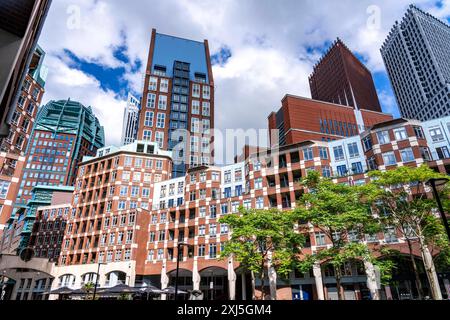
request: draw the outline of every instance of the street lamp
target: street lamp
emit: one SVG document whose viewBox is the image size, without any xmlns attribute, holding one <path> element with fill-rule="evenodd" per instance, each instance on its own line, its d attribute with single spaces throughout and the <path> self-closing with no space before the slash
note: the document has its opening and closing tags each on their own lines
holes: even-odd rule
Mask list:
<svg viewBox="0 0 450 320">
<path fill-rule="evenodd" d="M 178 287 L 179 269 L 179 263 L 180 253 L 181 247 L 188 247 L 192 246 L 186 243 L 180 242 L 177 246 L 177 265 L 176 270 L 175 287 L 175 291 L 174 300 L 176 301 L 178 297 Z"/>
<path fill-rule="evenodd" d="M 446 232 L 449 239 L 450 241 L 450 229 L 448 221 L 442 205 L 442 204 L 438 191 L 438 187 L 439 187 L 443 188 L 450 180 L 450 179 L 446 178 L 434 178 L 429 180 L 426 184 L 432 187 L 434 197 L 437 203 L 438 207 Z"/>
<path fill-rule="evenodd" d="M 98 268 L 97 272 L 95 285 L 94 288 L 93 296 L 92 300 L 95 301 L 96 293 L 99 280 L 100 274 L 100 266 L 102 265 L 106 265 L 106 263 L 99 262 L 98 264 Z"/>
</svg>

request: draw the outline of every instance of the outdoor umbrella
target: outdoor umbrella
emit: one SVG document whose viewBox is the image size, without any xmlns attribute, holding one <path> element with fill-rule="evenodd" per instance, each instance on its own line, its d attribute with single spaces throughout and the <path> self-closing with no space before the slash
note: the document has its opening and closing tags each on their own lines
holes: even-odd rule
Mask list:
<svg viewBox="0 0 450 320">
<path fill-rule="evenodd" d="M 168 287 L 162 290 L 163 295 L 164 294 L 175 294 L 175 288 L 173 287 Z M 178 289 L 178 294 L 187 294 L 187 292 L 183 291 Z"/>
<path fill-rule="evenodd" d="M 163 291 L 154 286 L 150 285 L 148 286 L 144 286 L 139 288 L 140 292 L 146 293 L 161 294 L 163 293 Z"/>
<path fill-rule="evenodd" d="M 141 292 L 141 288 L 137 288 L 131 287 L 127 285 L 123 284 L 119 284 L 115 286 L 110 288 L 108 288 L 100 289 L 99 292 L 103 294 L 116 294 L 129 293 L 127 294 L 139 293 Z"/>
<path fill-rule="evenodd" d="M 71 294 L 75 291 L 74 290 L 67 287 L 62 287 L 57 289 L 56 289 L 49 292 L 47 293 L 49 294 L 62 295 L 66 295 Z"/>
</svg>

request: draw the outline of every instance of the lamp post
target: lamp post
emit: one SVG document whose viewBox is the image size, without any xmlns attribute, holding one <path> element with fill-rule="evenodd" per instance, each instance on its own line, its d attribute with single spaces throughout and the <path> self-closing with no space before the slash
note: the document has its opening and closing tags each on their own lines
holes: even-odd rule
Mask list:
<svg viewBox="0 0 450 320">
<path fill-rule="evenodd" d="M 190 245 L 186 243 L 180 242 L 177 246 L 177 265 L 176 269 L 175 288 L 175 292 L 174 299 L 175 301 L 178 300 L 178 287 L 179 269 L 179 263 L 180 253 L 181 247 L 190 247 Z"/>
<path fill-rule="evenodd" d="M 94 288 L 93 297 L 93 301 L 95 301 L 96 293 L 99 280 L 100 275 L 99 271 L 100 273 L 100 266 L 102 265 L 106 265 L 106 263 L 99 262 L 98 264 L 98 268 L 97 272 L 95 285 Z"/>
<path fill-rule="evenodd" d="M 432 188 L 434 197 L 437 203 L 438 207 L 446 232 L 449 239 L 450 241 L 450 227 L 445 213 L 442 204 L 438 191 L 438 187 L 444 187 L 450 180 L 450 179 L 446 178 L 434 178 L 429 180 L 426 184 L 430 186 Z"/>
</svg>

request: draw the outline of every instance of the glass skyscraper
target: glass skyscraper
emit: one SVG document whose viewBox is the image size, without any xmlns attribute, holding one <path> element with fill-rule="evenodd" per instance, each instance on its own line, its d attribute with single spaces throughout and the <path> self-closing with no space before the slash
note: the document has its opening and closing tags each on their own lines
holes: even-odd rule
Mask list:
<svg viewBox="0 0 450 320">
<path fill-rule="evenodd" d="M 450 115 L 450 26 L 446 23 L 411 5 L 401 23 L 396 22 L 383 46 L 381 51 L 396 97 L 402 117 L 424 121 Z"/>
<path fill-rule="evenodd" d="M 153 29 L 152 34 L 139 123 L 138 139 L 155 142 L 163 149 L 173 151 L 173 177 L 183 177 L 188 168 L 213 164 L 213 151 L 211 145 L 213 138 L 210 130 L 214 129 L 214 85 L 208 41 L 200 42 L 157 33 Z"/>
</svg>

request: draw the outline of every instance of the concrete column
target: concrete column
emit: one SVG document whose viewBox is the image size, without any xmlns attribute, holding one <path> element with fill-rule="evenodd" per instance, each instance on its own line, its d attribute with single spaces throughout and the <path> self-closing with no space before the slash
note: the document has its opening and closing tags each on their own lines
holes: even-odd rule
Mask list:
<svg viewBox="0 0 450 320">
<path fill-rule="evenodd" d="M 379 296 L 377 277 L 373 263 L 367 260 L 364 261 L 365 270 L 367 277 L 367 286 L 370 291 L 372 299 L 373 300 L 380 300 L 380 294 Z"/>
<path fill-rule="evenodd" d="M 231 256 L 228 260 L 228 273 L 229 293 L 229 299 L 232 300 L 236 300 L 236 274 L 234 270 L 233 259 Z"/>
<path fill-rule="evenodd" d="M 168 287 L 169 279 L 167 275 L 166 266 L 166 262 L 164 262 L 161 271 L 161 289 L 164 289 Z M 161 300 L 166 300 L 167 298 L 168 297 L 164 294 L 162 295 L 161 296 Z"/>
<path fill-rule="evenodd" d="M 270 290 L 271 300 L 277 300 L 277 274 L 274 267 L 273 268 L 272 259 L 272 252 L 269 252 L 268 255 L 268 274 Z"/>
<path fill-rule="evenodd" d="M 322 276 L 321 268 L 319 263 L 315 263 L 313 267 L 313 272 L 315 280 L 317 294 L 319 300 L 325 300 L 324 293 L 323 283 Z"/>
<path fill-rule="evenodd" d="M 201 277 L 198 271 L 198 264 L 197 260 L 194 260 L 193 267 L 193 272 L 192 270 L 193 276 L 193 290 L 200 290 L 200 287 Z"/>
<path fill-rule="evenodd" d="M 450 283 L 449 278 L 448 280 L 447 278 L 443 280 L 445 289 L 447 294 L 447 299 L 449 299 L 450 301 Z"/>
<path fill-rule="evenodd" d="M 246 276 L 244 271 L 241 276 L 242 290 L 242 300 L 246 300 Z"/>
<path fill-rule="evenodd" d="M 390 286 L 388 285 L 385 286 L 386 298 L 388 300 L 393 300 L 392 292 Z"/>
</svg>

